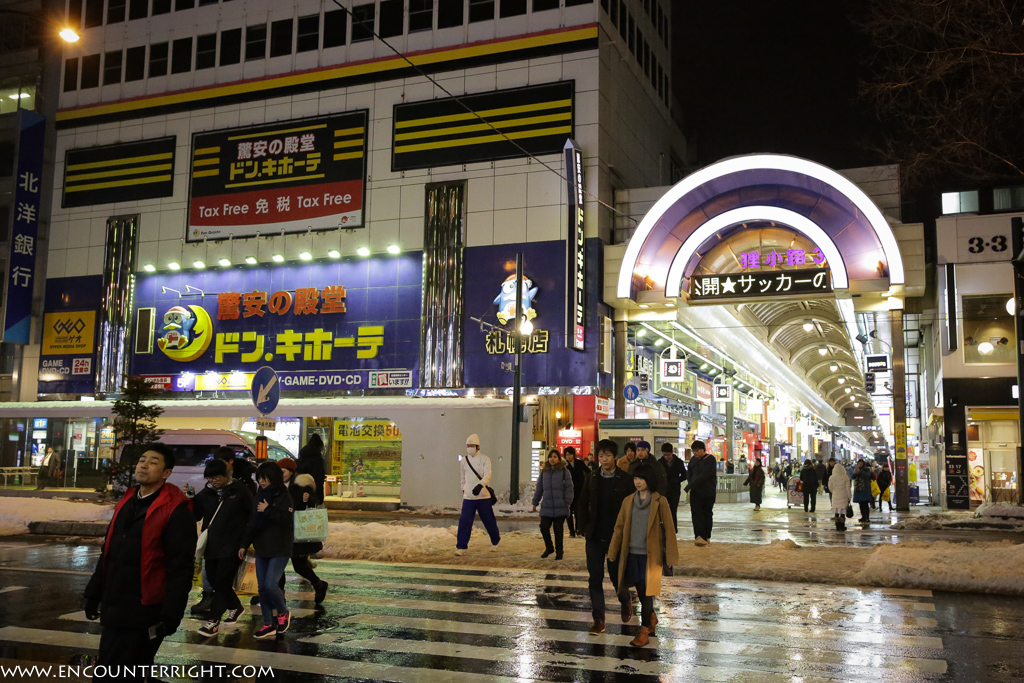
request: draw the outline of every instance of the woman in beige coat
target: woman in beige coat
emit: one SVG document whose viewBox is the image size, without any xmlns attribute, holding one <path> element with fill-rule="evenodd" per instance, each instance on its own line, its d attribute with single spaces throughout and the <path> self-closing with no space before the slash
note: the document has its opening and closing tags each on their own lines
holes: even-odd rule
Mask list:
<svg viewBox="0 0 1024 683">
<path fill-rule="evenodd" d="M 654 634 L 657 618 L 653 610 L 653 597 L 660 594 L 661 580 L 664 567 L 673 567 L 678 562 L 678 552 L 676 534 L 667 498 L 654 491 L 655 474 L 651 469 L 654 465 L 642 465 L 634 471 L 634 483 L 638 491 L 624 499 L 618 515 L 608 554 L 608 560 L 618 561 L 618 590 L 628 592 L 630 586 L 635 586 L 641 605 L 641 626 L 631 645 L 643 647 Z M 631 603 L 626 599 L 622 616 L 625 623 L 633 615 L 625 609 Z"/>
</svg>

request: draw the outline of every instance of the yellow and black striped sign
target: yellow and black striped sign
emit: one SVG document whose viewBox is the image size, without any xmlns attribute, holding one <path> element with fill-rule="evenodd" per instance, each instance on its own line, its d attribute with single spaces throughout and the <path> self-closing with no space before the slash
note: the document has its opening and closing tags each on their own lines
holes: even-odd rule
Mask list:
<svg viewBox="0 0 1024 683">
<path fill-rule="evenodd" d="M 394 108 L 392 170 L 396 171 L 462 164 L 533 155 L 561 153 L 565 141 L 573 135 L 574 107 L 574 81 L 565 81 L 545 85 L 499 91 L 483 94 L 400 105 Z"/>
<path fill-rule="evenodd" d="M 71 150 L 66 152 L 62 206 L 67 208 L 172 196 L 176 137 L 163 138 L 131 143 Z"/>
</svg>

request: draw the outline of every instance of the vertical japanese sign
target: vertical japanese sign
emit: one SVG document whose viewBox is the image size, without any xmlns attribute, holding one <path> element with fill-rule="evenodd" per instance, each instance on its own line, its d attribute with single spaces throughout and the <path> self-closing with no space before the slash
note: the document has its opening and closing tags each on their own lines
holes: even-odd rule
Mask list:
<svg viewBox="0 0 1024 683">
<path fill-rule="evenodd" d="M 41 185 L 45 131 L 45 118 L 31 111 L 21 110 L 19 114 L 20 128 L 17 158 L 17 173 L 10 234 L 11 235 L 3 342 L 27 345 L 30 339 L 32 302 L 36 271 L 36 247 L 41 199 Z"/>
<path fill-rule="evenodd" d="M 585 252 L 583 174 L 582 153 L 571 138 L 566 141 L 564 148 L 566 167 L 567 193 L 567 212 L 566 329 L 565 338 L 567 348 L 583 351 L 585 336 Z"/>
</svg>

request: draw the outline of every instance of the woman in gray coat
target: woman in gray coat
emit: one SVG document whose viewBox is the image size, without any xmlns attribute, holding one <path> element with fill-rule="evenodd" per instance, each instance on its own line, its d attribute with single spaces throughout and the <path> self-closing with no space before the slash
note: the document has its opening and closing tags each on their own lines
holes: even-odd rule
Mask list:
<svg viewBox="0 0 1024 683">
<path fill-rule="evenodd" d="M 568 514 L 574 495 L 572 479 L 565 463 L 557 450 L 550 450 L 547 461 L 541 468 L 536 486 L 532 504 L 535 513 L 539 502 L 541 521 L 540 527 L 546 549 L 541 557 L 546 558 L 554 552 L 556 561 L 563 559 L 563 523 Z M 552 544 L 551 530 L 552 522 L 555 527 L 554 547 Z"/>
</svg>

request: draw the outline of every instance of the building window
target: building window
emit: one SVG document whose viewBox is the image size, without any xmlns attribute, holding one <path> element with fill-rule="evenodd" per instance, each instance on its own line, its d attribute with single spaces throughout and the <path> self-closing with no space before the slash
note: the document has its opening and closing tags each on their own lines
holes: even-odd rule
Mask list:
<svg viewBox="0 0 1024 683">
<path fill-rule="evenodd" d="M 245 38 L 245 61 L 264 59 L 266 55 L 267 30 L 266 25 L 247 26 Z"/>
<path fill-rule="evenodd" d="M 67 24 L 71 27 L 80 27 L 82 22 L 82 0 L 69 0 L 67 15 Z"/>
<path fill-rule="evenodd" d="M 628 42 L 628 26 L 627 11 L 624 3 L 620 1 L 618 2 L 619 12 L 619 24 L 618 24 L 620 35 L 623 40 Z"/>
<path fill-rule="evenodd" d="M 192 9 L 195 7 L 195 0 L 175 0 L 175 11 L 180 11 Z"/>
<path fill-rule="evenodd" d="M 545 11 L 559 8 L 559 0 L 533 0 L 532 7 L 533 12 Z M 613 1 L 613 8 L 615 5 Z"/>
<path fill-rule="evenodd" d="M 77 90 L 78 76 L 78 70 L 79 62 L 78 58 L 70 58 L 65 61 L 65 65 L 63 87 L 63 92 L 70 92 Z"/>
<path fill-rule="evenodd" d="M 578 5 L 591 4 L 594 0 L 565 0 L 565 6 L 574 6 Z"/>
<path fill-rule="evenodd" d="M 241 59 L 241 46 L 242 32 L 240 28 L 223 31 L 221 32 L 220 41 L 220 66 L 238 64 Z"/>
<path fill-rule="evenodd" d="M 292 53 L 293 34 L 293 19 L 273 21 L 271 25 L 270 50 L 270 56 L 275 57 L 289 55 Z"/>
<path fill-rule="evenodd" d="M 464 21 L 464 5 L 463 0 L 438 0 L 438 28 L 449 28 L 463 25 Z"/>
<path fill-rule="evenodd" d="M 469 22 L 472 23 L 494 19 L 494 4 L 495 0 L 469 0 Z"/>
<path fill-rule="evenodd" d="M 126 14 L 126 0 L 108 0 L 107 9 L 107 23 L 110 24 L 124 22 Z"/>
<path fill-rule="evenodd" d="M 527 10 L 527 5 L 526 0 L 502 0 L 499 9 L 499 17 L 504 18 L 526 14 Z"/>
<path fill-rule="evenodd" d="M 356 6 L 352 8 L 352 43 L 370 40 L 373 38 L 374 23 L 375 17 L 375 4 L 366 4 Z"/>
<path fill-rule="evenodd" d="M 319 47 L 319 39 L 320 19 L 319 15 L 309 15 L 311 16 L 299 17 L 298 22 L 296 44 L 296 52 L 300 52 L 316 51 Z"/>
<path fill-rule="evenodd" d="M 630 52 L 636 55 L 636 32 L 634 19 L 631 14 L 627 10 L 627 14 L 628 30 L 627 28 L 628 46 Z"/>
<path fill-rule="evenodd" d="M 195 66 L 196 70 L 206 69 L 215 67 L 216 63 L 217 35 L 215 34 L 206 34 L 198 36 L 196 42 L 196 53 Z"/>
<path fill-rule="evenodd" d="M 404 0 L 382 0 L 380 3 L 380 15 L 378 32 L 381 38 L 389 38 L 402 35 L 404 31 Z"/>
<path fill-rule="evenodd" d="M 146 45 L 129 48 L 126 51 L 125 74 L 124 81 L 128 82 L 141 80 L 145 78 L 146 54 Z"/>
<path fill-rule="evenodd" d="M 343 10 L 336 10 L 324 13 L 324 29 L 323 48 L 337 47 L 346 45 L 347 16 L 347 12 Z"/>
<path fill-rule="evenodd" d="M 409 0 L 409 33 L 433 29 L 433 0 Z"/>
<path fill-rule="evenodd" d="M 219 0 L 198 0 L 198 5 L 200 6 L 213 5 L 217 4 Z"/>
<path fill-rule="evenodd" d="M 82 57 L 81 89 L 85 89 L 98 87 L 99 83 L 100 67 L 100 54 L 95 54 Z"/>
<path fill-rule="evenodd" d="M 1024 187 L 1010 187 L 1006 188 L 995 188 L 993 191 L 993 209 L 996 211 L 1004 211 L 1024 209 Z"/>
<path fill-rule="evenodd" d="M 1011 293 L 990 295 L 974 296 L 966 295 L 962 297 L 964 364 L 1012 363 L 1016 361 L 1015 349 L 1016 344 L 1013 315 L 1007 310 L 1012 297 Z"/>
<path fill-rule="evenodd" d="M 101 26 L 103 22 L 103 0 L 86 0 L 84 22 L 85 28 L 89 28 Z"/>
<path fill-rule="evenodd" d="M 172 44 L 171 65 L 171 74 L 184 73 L 192 70 L 192 61 L 193 41 L 191 37 L 174 40 Z"/>
<path fill-rule="evenodd" d="M 169 55 L 168 43 L 164 42 L 151 45 L 149 52 L 149 78 L 164 76 L 168 74 L 168 53 Z"/>
<path fill-rule="evenodd" d="M 120 84 L 122 76 L 123 56 L 122 51 L 111 51 L 104 54 L 103 77 L 103 85 Z"/>
<path fill-rule="evenodd" d="M 169 13 L 171 10 L 171 0 L 152 0 L 152 14 L 155 16 Z"/>
<path fill-rule="evenodd" d="M 130 0 L 129 7 L 129 19 L 133 20 L 146 18 L 148 16 L 149 0 Z"/>
<path fill-rule="evenodd" d="M 945 193 L 941 194 L 942 210 L 942 214 L 973 213 L 978 212 L 979 208 L 978 190 L 959 192 Z"/>
</svg>

